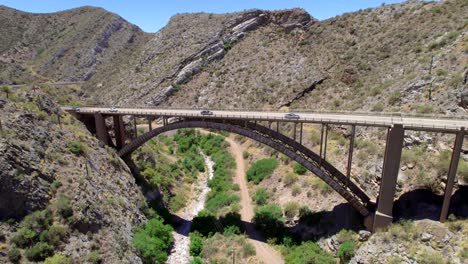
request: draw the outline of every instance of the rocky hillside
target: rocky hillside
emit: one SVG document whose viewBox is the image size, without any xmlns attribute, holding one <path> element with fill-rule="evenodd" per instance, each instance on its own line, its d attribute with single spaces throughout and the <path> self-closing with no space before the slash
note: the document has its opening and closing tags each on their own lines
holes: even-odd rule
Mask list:
<svg viewBox="0 0 468 264">
<path fill-rule="evenodd" d="M 145 208 L 146 203 L 127 166 L 118 158 L 113 150 L 106 148 L 78 121 L 64 112 L 59 124 L 56 113 L 59 106 L 42 94 L 32 94 L 17 90 L 6 98 L 3 92 L 0 99 L 0 263 L 6 263 L 10 260 L 15 263 L 18 258 L 40 261 L 49 256 L 56 255 L 68 256 L 76 263 L 123 263 L 141 263 L 131 244 L 133 228 L 147 220 L 139 210 Z"/>
<path fill-rule="evenodd" d="M 153 36 L 140 52 L 127 63 L 97 75 L 85 85 L 91 94 L 105 94 L 102 100 L 107 103 L 127 105 L 159 105 L 167 107 L 272 108 L 289 107 L 299 109 L 309 109 L 416 112 L 421 113 L 466 113 L 461 106 L 461 93 L 466 90 L 467 32 L 466 16 L 468 5 L 463 0 L 449 0 L 438 2 L 413 1 L 350 13 L 323 21 L 316 21 L 301 9 L 271 12 L 257 10 L 225 15 L 199 14 L 187 14 L 174 16 L 167 26 Z"/>
<path fill-rule="evenodd" d="M 175 15 L 165 28 L 154 34 L 146 34 L 117 16 L 102 9 L 87 7 L 51 14 L 29 14 L 4 7 L 0 7 L 1 31 L 5 37 L 0 42 L 1 81 L 5 83 L 19 83 L 35 81 L 87 81 L 84 85 L 91 101 L 109 104 L 177 107 L 262 108 L 279 108 L 378 111 L 395 111 L 425 113 L 466 113 L 462 106 L 468 106 L 466 92 L 467 30 L 466 16 L 468 6 L 464 0 L 448 0 L 437 2 L 412 1 L 349 13 L 319 22 L 302 9 L 271 11 L 254 10 L 228 14 L 214 14 L 200 13 Z"/>
<path fill-rule="evenodd" d="M 0 41 L 0 83 L 14 83 L 54 81 L 85 81 L 91 78 L 101 66 L 118 63 L 120 58 L 130 56 L 138 47 L 140 43 L 146 41 L 146 35 L 137 27 L 128 23 L 120 17 L 99 8 L 86 7 L 50 14 L 31 14 L 8 8 L 0 5 L 0 32 L 3 37 Z"/>
</svg>

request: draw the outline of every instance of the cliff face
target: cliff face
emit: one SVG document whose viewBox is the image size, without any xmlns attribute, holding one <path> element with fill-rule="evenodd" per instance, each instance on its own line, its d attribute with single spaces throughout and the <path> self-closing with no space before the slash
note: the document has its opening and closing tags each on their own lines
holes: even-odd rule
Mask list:
<svg viewBox="0 0 468 264">
<path fill-rule="evenodd" d="M 105 147 L 87 131 L 81 123 L 63 112 L 60 126 L 55 112 L 59 106 L 42 94 L 30 94 L 20 91 L 16 91 L 6 99 L 3 94 L 0 98 L 0 118 L 1 122 L 0 143 L 0 218 L 3 222 L 0 226 L 0 231 L 7 236 L 0 250 L 0 262 L 6 262 L 5 253 L 11 249 L 20 229 L 28 225 L 28 219 L 33 218 L 40 212 L 51 215 L 49 226 L 62 226 L 67 230 L 61 242 L 55 245 L 54 253 L 68 255 L 76 262 L 85 262 L 91 253 L 98 251 L 104 263 L 141 262 L 133 251 L 131 244 L 132 228 L 147 220 L 139 210 L 145 206 L 144 198 L 125 164 L 116 156 L 115 152 Z M 36 232 L 47 230 L 47 226 L 37 229 L 37 220 L 35 226 L 30 228 Z M 5 221 L 14 218 L 17 222 Z"/>
</svg>

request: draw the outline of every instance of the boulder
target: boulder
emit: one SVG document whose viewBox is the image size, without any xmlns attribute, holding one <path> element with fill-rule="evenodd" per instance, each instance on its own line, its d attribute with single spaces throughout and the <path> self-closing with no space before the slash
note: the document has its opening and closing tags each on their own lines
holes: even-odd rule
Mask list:
<svg viewBox="0 0 468 264">
<path fill-rule="evenodd" d="M 367 241 L 370 237 L 372 235 L 371 232 L 370 232 L 366 230 L 360 230 L 358 234 L 359 234 L 359 240 L 362 241 Z"/>
<path fill-rule="evenodd" d="M 430 234 L 425 232 L 421 234 L 421 241 L 426 242 L 430 241 L 431 240 L 433 236 Z"/>
</svg>

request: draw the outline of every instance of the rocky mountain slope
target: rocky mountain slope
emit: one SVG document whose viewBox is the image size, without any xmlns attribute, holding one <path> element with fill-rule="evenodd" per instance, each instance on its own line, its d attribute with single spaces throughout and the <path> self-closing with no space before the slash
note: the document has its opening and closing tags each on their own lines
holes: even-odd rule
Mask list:
<svg viewBox="0 0 468 264">
<path fill-rule="evenodd" d="M 99 8 L 89 7 L 84 7 L 51 14 L 31 14 L 8 8 L 0 5 L 0 32 L 3 37 L 0 41 L 0 83 L 8 83 L 41 82 L 50 80 L 57 81 L 85 81 L 89 79 L 104 65 L 119 63 L 119 58 L 130 56 L 138 48 L 139 44 L 147 40 L 147 35 L 137 27 L 128 23 L 120 17 Z"/>
<path fill-rule="evenodd" d="M 309 109 L 416 112 L 421 113 L 464 113 L 462 96 L 465 100 L 467 48 L 466 0 L 449 0 L 438 2 L 412 1 L 349 13 L 319 22 L 302 9 L 271 11 L 254 10 L 221 15 L 201 13 L 175 15 L 165 28 L 154 34 L 147 34 L 115 15 L 98 8 L 87 7 L 51 14 L 29 14 L 3 7 L 0 12 L 2 34 L 8 36 L 0 42 L 2 73 L 1 81 L 6 83 L 39 80 L 68 81 L 88 81 L 84 85 L 93 102 L 100 101 L 107 104 L 191 107 L 246 108 L 279 108 L 284 106 L 299 109 Z"/>
<path fill-rule="evenodd" d="M 140 262 L 131 245 L 132 229 L 147 220 L 139 210 L 145 208 L 146 203 L 128 168 L 111 149 L 106 148 L 78 121 L 64 112 L 59 124 L 56 113 L 59 106 L 42 94 L 32 94 L 17 90 L 6 99 L 2 93 L 0 100 L 0 262 L 5 263 L 14 260 L 12 251 L 26 259 L 38 261 L 54 254 L 60 254 L 69 256 L 78 263 L 98 261 L 105 263 L 136 263 Z M 26 249 L 18 251 L 16 246 Z"/>
<path fill-rule="evenodd" d="M 298 109 L 319 109 L 375 111 L 394 111 L 428 113 L 466 113 L 459 106 L 461 93 L 466 89 L 467 31 L 466 17 L 467 7 L 466 1 L 450 0 L 439 2 L 426 2 L 414 1 L 351 13 L 322 21 L 316 21 L 302 10 L 291 10 L 272 12 L 254 10 L 236 14 L 221 15 L 199 14 L 178 15 L 172 18 L 168 25 L 153 36 L 140 53 L 119 68 L 91 79 L 86 86 L 91 93 L 101 94 L 105 90 L 103 102 L 126 105 L 153 105 L 184 107 L 251 108 L 276 108 L 287 106 Z"/>
</svg>

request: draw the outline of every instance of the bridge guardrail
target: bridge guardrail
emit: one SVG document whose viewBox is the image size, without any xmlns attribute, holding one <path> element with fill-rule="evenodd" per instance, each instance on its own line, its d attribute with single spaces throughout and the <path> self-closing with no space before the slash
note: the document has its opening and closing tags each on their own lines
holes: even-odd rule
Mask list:
<svg viewBox="0 0 468 264">
<path fill-rule="evenodd" d="M 246 109 L 238 110 L 240 109 L 218 108 L 193 108 L 189 109 L 185 108 L 161 108 L 149 106 L 118 106 L 89 105 L 85 106 L 79 106 L 85 108 L 89 107 L 100 108 L 109 108 L 113 107 L 120 108 L 146 109 L 159 110 L 190 110 L 199 111 L 203 110 L 218 111 L 245 112 L 262 112 L 291 113 L 320 114 L 338 114 L 360 116 L 371 116 L 394 117 L 414 117 L 440 119 L 449 119 L 468 120 L 468 115 L 436 115 L 430 114 L 412 113 L 390 112 L 374 112 L 352 111 L 331 110 L 321 109 L 316 110 L 306 109 L 291 109 L 287 110 L 275 109 Z M 63 106 L 66 107 L 74 107 L 72 106 Z"/>
<path fill-rule="evenodd" d="M 363 120 L 355 121 L 351 121 L 322 118 L 308 118 L 306 117 L 299 120 L 295 120 L 284 118 L 284 116 L 270 116 L 248 115 L 222 114 L 223 115 L 215 114 L 208 116 L 203 116 L 199 114 L 174 112 L 154 113 L 150 113 L 141 111 L 123 112 L 121 111 L 116 113 L 108 113 L 111 114 L 122 114 L 146 116 L 155 115 L 174 117 L 193 117 L 210 119 L 213 118 L 240 119 L 255 119 L 263 121 L 270 121 L 274 122 L 278 121 L 291 122 L 304 122 L 319 123 L 342 124 L 352 124 L 366 126 L 387 127 L 397 123 L 403 123 L 403 119 L 399 120 L 394 120 L 392 116 L 390 122 L 384 121 L 367 121 Z M 414 127 L 438 130 L 456 130 L 458 126 L 455 125 L 450 127 L 432 124 L 432 125 L 423 124 L 413 125 L 414 126 L 409 125 L 410 128 Z M 80 112 L 87 113 L 94 113 L 95 111 L 88 110 L 85 108 L 80 110 Z M 153 109 L 156 110 L 170 110 L 168 109 Z M 394 116 L 399 119 L 404 117 L 398 117 Z"/>
</svg>

